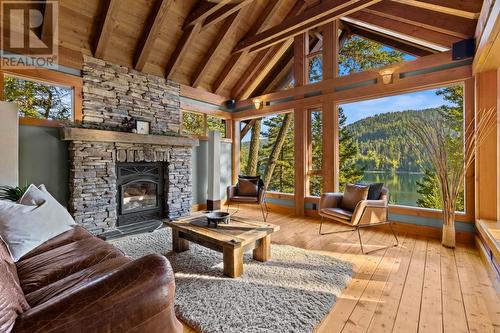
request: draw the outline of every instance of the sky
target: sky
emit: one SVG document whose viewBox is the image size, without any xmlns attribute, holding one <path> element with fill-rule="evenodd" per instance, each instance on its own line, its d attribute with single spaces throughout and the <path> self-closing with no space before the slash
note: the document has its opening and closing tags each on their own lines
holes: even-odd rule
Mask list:
<svg viewBox="0 0 500 333">
<path fill-rule="evenodd" d="M 436 95 L 437 89 L 386 97 L 341 105 L 347 117 L 347 125 L 355 122 L 361 119 L 383 113 L 410 110 L 420 110 L 430 108 L 438 107 L 448 103 L 440 96 Z"/>
</svg>

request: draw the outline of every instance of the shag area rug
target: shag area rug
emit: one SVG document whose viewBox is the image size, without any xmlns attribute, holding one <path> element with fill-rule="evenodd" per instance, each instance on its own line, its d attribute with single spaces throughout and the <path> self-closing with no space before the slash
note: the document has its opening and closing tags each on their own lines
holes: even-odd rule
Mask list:
<svg viewBox="0 0 500 333">
<path fill-rule="evenodd" d="M 168 258 L 175 272 L 176 292 L 175 307 L 177 316 L 191 327 L 203 333 L 222 332 L 311 332 L 320 323 L 336 302 L 336 298 L 352 278 L 352 265 L 337 259 L 294 247 L 272 244 L 272 259 L 264 263 L 253 260 L 250 252 L 244 256 L 244 275 L 236 280 L 223 276 L 223 261 L 222 254 L 192 243 L 189 251 L 177 254 L 171 251 L 171 229 L 165 228 L 151 233 L 132 236 L 114 241 L 112 243 L 134 259 L 153 253 L 163 254 Z"/>
</svg>

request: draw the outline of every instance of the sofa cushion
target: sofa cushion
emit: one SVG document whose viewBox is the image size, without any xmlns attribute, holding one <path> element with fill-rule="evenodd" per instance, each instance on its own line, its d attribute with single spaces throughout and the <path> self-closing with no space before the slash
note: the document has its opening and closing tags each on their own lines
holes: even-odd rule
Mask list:
<svg viewBox="0 0 500 333">
<path fill-rule="evenodd" d="M 240 178 L 238 181 L 238 196 L 257 196 L 258 194 L 258 185 L 259 179 L 252 179 L 254 180 L 248 179 L 244 179 Z"/>
<path fill-rule="evenodd" d="M 75 242 L 79 240 L 93 237 L 94 236 L 84 228 L 75 224 L 71 229 L 45 242 L 28 253 L 19 260 L 23 260 L 53 249 L 67 244 Z"/>
<path fill-rule="evenodd" d="M 96 280 L 102 279 L 112 274 L 125 264 L 133 260 L 132 259 L 124 256 L 120 256 L 100 263 L 70 275 L 64 278 L 32 292 L 26 295 L 26 299 L 32 308 L 64 294 L 69 294 L 82 288 Z"/>
<path fill-rule="evenodd" d="M 340 208 L 325 208 L 320 211 L 325 215 L 330 216 L 334 218 L 350 221 L 352 218 L 353 213 L 350 211 Z"/>
<path fill-rule="evenodd" d="M 29 309 L 29 307 L 19 283 L 17 275 L 16 267 L 4 243 L 0 240 L 0 332 L 10 332 L 18 316 Z"/>
<path fill-rule="evenodd" d="M 343 196 L 340 204 L 340 208 L 347 209 L 345 210 L 353 211 L 358 203 L 363 200 L 367 199 L 369 188 L 369 186 L 349 184 L 346 184 Z"/>
<path fill-rule="evenodd" d="M 26 259 L 21 260 L 17 264 L 17 270 L 21 286 L 25 294 L 30 293 L 37 289 L 42 288 L 54 282 L 99 263 L 123 255 L 121 251 L 104 241 L 94 237 L 88 239 L 84 239 L 47 251 Z"/>
<path fill-rule="evenodd" d="M 20 258 L 46 241 L 66 231 L 70 230 L 75 223 L 65 208 L 63 207 L 49 194 L 40 190 L 35 185 L 30 186 L 19 202 L 15 203 L 6 201 L 0 201 L 0 236 L 6 244 L 14 261 L 18 261 Z"/>
</svg>

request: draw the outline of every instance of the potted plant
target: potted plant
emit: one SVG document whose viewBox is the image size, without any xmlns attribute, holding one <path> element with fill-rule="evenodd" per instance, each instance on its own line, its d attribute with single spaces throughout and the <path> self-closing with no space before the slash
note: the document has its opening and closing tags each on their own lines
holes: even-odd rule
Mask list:
<svg viewBox="0 0 500 333">
<path fill-rule="evenodd" d="M 415 149 L 428 158 L 432 169 L 436 175 L 439 186 L 443 215 L 442 246 L 455 248 L 455 216 L 458 197 L 463 187 L 465 175 L 468 168 L 473 164 L 477 148 L 481 143 L 491 132 L 495 127 L 496 121 L 496 109 L 493 108 L 480 113 L 481 117 L 474 122 L 470 122 L 463 130 L 451 125 L 443 115 L 436 111 L 425 116 L 417 115 L 407 119 L 408 137 Z"/>
</svg>

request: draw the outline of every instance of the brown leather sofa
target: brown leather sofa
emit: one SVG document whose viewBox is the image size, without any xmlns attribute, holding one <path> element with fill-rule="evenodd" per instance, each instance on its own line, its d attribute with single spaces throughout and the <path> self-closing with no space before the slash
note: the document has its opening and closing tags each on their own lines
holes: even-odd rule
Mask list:
<svg viewBox="0 0 500 333">
<path fill-rule="evenodd" d="M 4 244 L 0 240 L 0 272 L 3 279 L 9 276 L 20 286 L 27 302 L 23 313 L 16 317 L 12 333 L 59 332 L 175 332 L 182 332 L 182 325 L 176 318 L 174 312 L 174 302 L 175 286 L 173 272 L 167 259 L 159 255 L 149 255 L 137 260 L 127 257 L 118 249 L 106 242 L 93 236 L 81 227 L 77 227 L 46 242 L 23 257 L 16 263 L 12 262 Z M 19 308 L 14 296 L 11 307 Z"/>
</svg>

